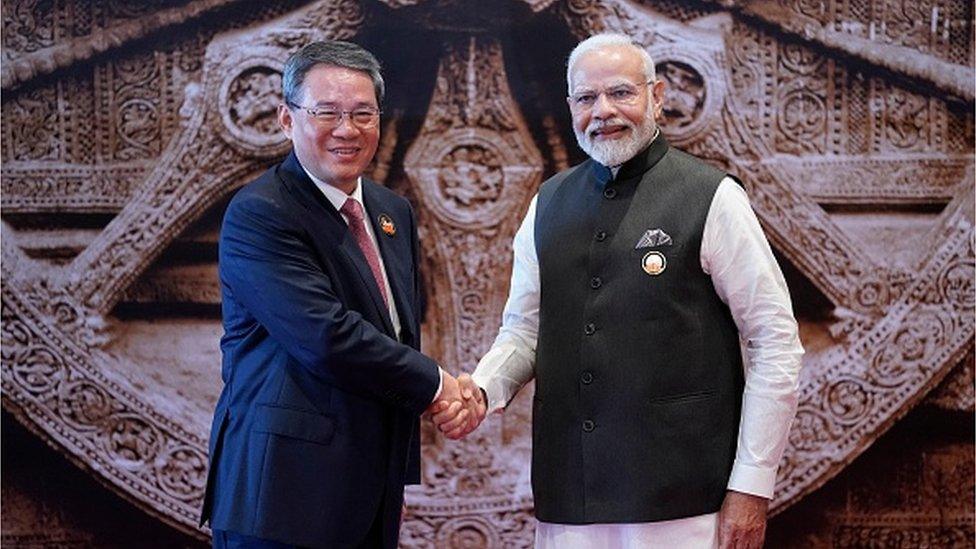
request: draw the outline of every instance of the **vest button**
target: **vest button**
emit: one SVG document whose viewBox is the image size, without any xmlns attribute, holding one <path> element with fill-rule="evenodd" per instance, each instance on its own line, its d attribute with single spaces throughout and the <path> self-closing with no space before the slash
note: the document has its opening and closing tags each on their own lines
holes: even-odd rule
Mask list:
<svg viewBox="0 0 976 549">
<path fill-rule="evenodd" d="M 584 420 L 582 426 L 583 430 L 586 432 L 592 432 L 595 428 L 595 423 L 591 420 Z"/>
<path fill-rule="evenodd" d="M 598 242 L 602 242 L 603 241 L 607 238 L 607 234 L 606 232 L 601 230 L 596 233 L 595 238 Z"/>
<path fill-rule="evenodd" d="M 581 376 L 581 382 L 585 384 L 589 384 L 593 381 L 593 377 L 592 373 L 587 371 L 588 372 L 584 372 Z"/>
<path fill-rule="evenodd" d="M 584 329 L 584 333 L 587 335 L 592 335 L 596 332 L 596 327 L 594 323 L 589 323 L 585 325 Z"/>
<path fill-rule="evenodd" d="M 600 288 L 602 284 L 602 281 L 600 277 L 593 277 L 591 280 L 591 288 L 596 289 Z"/>
<path fill-rule="evenodd" d="M 614 199 L 617 194 L 617 193 L 616 189 L 612 188 L 608 188 L 604 190 L 603 194 L 606 199 Z"/>
</svg>

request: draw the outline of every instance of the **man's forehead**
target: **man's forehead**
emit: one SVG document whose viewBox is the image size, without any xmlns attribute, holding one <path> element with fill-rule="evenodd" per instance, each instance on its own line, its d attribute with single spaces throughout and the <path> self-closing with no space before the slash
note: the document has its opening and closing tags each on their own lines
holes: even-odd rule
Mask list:
<svg viewBox="0 0 976 549">
<path fill-rule="evenodd" d="M 614 45 L 600 48 L 586 52 L 578 58 L 572 70 L 572 80 L 573 88 L 596 85 L 603 86 L 609 86 L 623 84 L 632 84 L 643 77 L 644 70 L 642 57 L 633 47 Z"/>
<path fill-rule="evenodd" d="M 320 64 L 309 70 L 302 85 L 302 90 L 307 100 L 316 104 L 329 103 L 375 106 L 375 89 L 371 78 L 368 73 L 362 71 L 329 65 Z"/>
</svg>

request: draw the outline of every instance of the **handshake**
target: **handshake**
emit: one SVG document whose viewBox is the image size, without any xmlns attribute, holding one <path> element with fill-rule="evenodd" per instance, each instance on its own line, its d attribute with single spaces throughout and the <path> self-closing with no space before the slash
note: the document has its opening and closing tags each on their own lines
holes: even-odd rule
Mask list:
<svg viewBox="0 0 976 549">
<path fill-rule="evenodd" d="M 463 374 L 455 378 L 442 369 L 442 390 L 438 398 L 428 407 L 427 412 L 432 421 L 447 438 L 457 440 L 467 435 L 480 425 L 486 414 L 487 403 L 485 396 L 480 387 L 476 385 L 469 374 Z"/>
</svg>

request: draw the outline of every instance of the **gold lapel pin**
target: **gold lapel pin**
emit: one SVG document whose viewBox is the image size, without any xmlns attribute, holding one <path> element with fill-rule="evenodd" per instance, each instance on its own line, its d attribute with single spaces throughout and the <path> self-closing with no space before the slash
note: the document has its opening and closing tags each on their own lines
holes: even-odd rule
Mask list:
<svg viewBox="0 0 976 549">
<path fill-rule="evenodd" d="M 390 217 L 386 214 L 381 214 L 377 217 L 382 231 L 388 236 L 394 236 L 396 233 L 396 229 L 395 225 Z"/>
<path fill-rule="evenodd" d="M 666 258 L 661 252 L 655 251 L 651 251 L 643 256 L 642 265 L 643 270 L 648 274 L 654 276 L 661 274 L 666 269 Z"/>
</svg>

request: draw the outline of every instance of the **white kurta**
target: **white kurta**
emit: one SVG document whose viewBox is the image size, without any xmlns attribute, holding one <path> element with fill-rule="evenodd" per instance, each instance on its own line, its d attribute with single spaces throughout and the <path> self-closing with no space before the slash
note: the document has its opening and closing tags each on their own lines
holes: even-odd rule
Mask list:
<svg viewBox="0 0 976 549">
<path fill-rule="evenodd" d="M 797 405 L 799 371 L 803 352 L 785 280 L 743 189 L 727 177 L 718 187 L 706 219 L 700 253 L 701 268 L 711 277 L 717 295 L 728 305 L 742 341 L 745 383 L 737 451 L 728 486 L 732 490 L 772 498 L 777 469 Z M 534 375 L 535 352 L 538 335 L 540 292 L 539 269 L 534 238 L 536 197 L 532 201 L 513 242 L 514 260 L 510 292 L 497 338 L 474 372 L 473 380 L 487 392 L 489 412 L 500 412 Z M 536 533 L 536 548 L 712 547 L 717 545 L 717 513 L 668 521 L 634 524 L 565 525 L 539 522 Z"/>
</svg>

